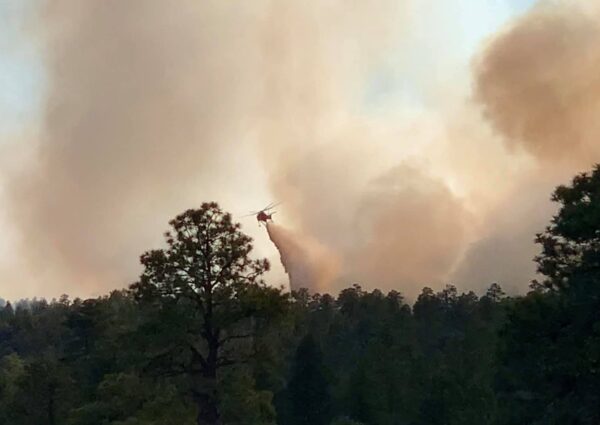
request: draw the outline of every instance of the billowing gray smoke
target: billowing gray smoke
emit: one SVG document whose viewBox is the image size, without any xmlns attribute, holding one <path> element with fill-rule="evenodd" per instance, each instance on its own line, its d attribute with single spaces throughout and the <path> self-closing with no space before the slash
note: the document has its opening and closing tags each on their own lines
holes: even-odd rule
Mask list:
<svg viewBox="0 0 600 425">
<path fill-rule="evenodd" d="M 600 8 L 593 2 L 564 1 L 542 3 L 493 40 L 484 52 L 476 67 L 476 91 L 478 100 L 483 104 L 486 115 L 494 126 L 505 136 L 506 143 L 512 148 L 522 148 L 542 161 L 557 163 L 566 162 L 588 167 L 600 157 L 600 122 L 597 118 L 600 111 L 600 51 L 597 46 L 600 41 Z"/>
<path fill-rule="evenodd" d="M 251 109 L 246 90 L 253 86 L 237 65 L 248 61 L 243 55 L 247 49 L 250 13 L 240 3 L 233 14 L 222 2 L 181 1 L 176 8 L 160 0 L 126 2 L 115 0 L 96 2 L 59 0 L 47 2 L 40 14 L 49 84 L 37 156 L 22 173 L 14 177 L 10 189 L 12 218 L 22 232 L 21 250 L 31 261 L 25 268 L 32 273 L 38 293 L 58 295 L 63 291 L 85 293 L 124 285 L 135 276 L 136 257 L 159 237 L 169 217 L 198 202 L 197 193 L 221 182 L 211 176 L 231 172 L 220 155 L 232 147 L 223 142 L 239 139 L 245 111 Z"/>
<path fill-rule="evenodd" d="M 532 242 L 534 231 L 542 231 L 555 207 L 548 202 L 549 193 L 556 184 L 568 181 L 573 173 L 588 170 L 592 164 L 600 160 L 600 125 L 597 117 L 600 111 L 600 52 L 597 48 L 600 38 L 600 9 L 595 2 L 577 1 L 543 1 L 491 40 L 475 63 L 475 98 L 482 105 L 485 116 L 502 137 L 502 141 L 513 154 L 523 151 L 532 156 L 536 163 L 528 177 L 518 183 L 513 194 L 491 215 L 490 231 L 471 247 L 454 277 L 459 282 L 472 282 L 476 280 L 499 280 L 512 290 L 522 286 L 522 277 L 533 274 L 534 266 L 528 259 L 538 252 Z"/>
<path fill-rule="evenodd" d="M 136 256 L 158 243 L 166 222 L 179 211 L 211 198 L 241 212 L 255 199 L 270 197 L 284 202 L 278 215 L 285 227 L 268 226 L 294 285 L 334 291 L 357 281 L 367 287 L 395 288 L 413 296 L 423 285 L 462 284 L 478 289 L 494 280 L 524 288 L 533 271 L 528 259 L 534 253 L 532 238 L 552 212 L 548 205 L 513 208 L 529 188 L 535 188 L 536 199 L 546 199 L 552 186 L 598 157 L 597 95 L 600 57 L 594 48 L 599 33 L 596 10 L 585 10 L 566 1 L 538 8 L 506 27 L 486 45 L 475 64 L 475 103 L 467 103 L 468 91 L 456 91 L 455 69 L 435 68 L 435 86 L 408 59 L 438 54 L 419 45 L 424 27 L 434 39 L 457 31 L 432 25 L 450 8 L 432 0 L 380 0 L 348 4 L 339 0 L 178 1 L 176 7 L 162 0 L 124 1 L 46 0 L 40 8 L 39 23 L 48 83 L 40 135 L 31 160 L 10 176 L 7 194 L 10 216 L 21 237 L 16 256 L 27 259 L 27 264 L 3 274 L 3 294 L 18 296 L 73 294 L 86 295 L 125 285 L 136 277 Z M 399 57 L 399 74 L 417 76 L 411 81 L 422 93 L 414 108 L 390 107 L 390 113 L 377 116 L 363 91 L 392 57 Z M 268 253 L 266 238 L 254 229 L 258 247 Z M 411 19 L 417 15 L 424 26 L 413 28 Z M 19 292 L 15 279 L 29 291 Z M 453 46 L 439 46 L 447 54 Z"/>
</svg>

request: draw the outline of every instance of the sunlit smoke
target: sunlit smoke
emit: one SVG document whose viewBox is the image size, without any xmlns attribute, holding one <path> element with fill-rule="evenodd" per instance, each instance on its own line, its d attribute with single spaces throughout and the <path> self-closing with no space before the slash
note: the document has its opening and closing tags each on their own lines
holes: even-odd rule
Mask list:
<svg viewBox="0 0 600 425">
<path fill-rule="evenodd" d="M 349 4 L 341 1 L 180 1 L 177 8 L 160 0 L 142 2 L 51 0 L 41 2 L 38 21 L 48 83 L 39 138 L 29 161 L 2 174 L 10 222 L 21 236 L 14 250 L 23 261 L 2 274 L 4 288 L 15 288 L 14 279 L 36 294 L 58 296 L 62 291 L 84 295 L 124 286 L 136 278 L 136 256 L 159 243 L 169 217 L 212 198 L 230 209 L 267 196 L 283 202 L 277 216 L 284 226 L 269 224 L 269 234 L 278 247 L 293 286 L 333 292 L 352 283 L 401 291 L 412 297 L 423 287 L 453 283 L 462 288 L 480 289 L 495 281 L 518 290 L 526 287 L 533 274 L 534 234 L 542 229 L 553 209 L 547 200 L 552 187 L 599 158 L 597 119 L 600 59 L 594 47 L 599 36 L 597 11 L 581 2 L 558 1 L 538 7 L 511 22 L 481 45 L 471 72 L 454 39 L 460 2 L 378 0 Z M 261 252 L 277 257 L 258 229 L 251 229 Z M 378 99 L 381 84 L 389 85 L 395 101 Z M 15 144 L 2 152 L 12 158 L 21 147 Z"/>
</svg>

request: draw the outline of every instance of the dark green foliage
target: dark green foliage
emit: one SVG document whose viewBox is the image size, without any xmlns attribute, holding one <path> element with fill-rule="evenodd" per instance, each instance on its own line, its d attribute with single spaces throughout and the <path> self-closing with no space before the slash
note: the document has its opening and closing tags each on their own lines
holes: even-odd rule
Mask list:
<svg viewBox="0 0 600 425">
<path fill-rule="evenodd" d="M 181 398 L 180 394 L 172 384 L 153 382 L 131 373 L 108 374 L 98 386 L 93 399 L 80 407 L 74 409 L 70 412 L 68 425 L 125 424 L 165 425 L 194 424 L 194 409 Z"/>
<path fill-rule="evenodd" d="M 253 321 L 253 337 L 227 349 L 227 355 L 240 359 L 236 365 L 222 366 L 217 384 L 219 410 L 223 423 L 240 425 L 361 423 L 368 424 L 490 423 L 495 411 L 493 383 L 497 328 L 504 318 L 501 295 L 477 298 L 470 294 L 459 295 L 453 287 L 437 293 L 426 289 L 412 310 L 398 293 L 368 292 L 357 286 L 344 290 L 338 298 L 298 292 L 285 308 L 269 314 L 280 319 L 267 322 L 259 313 Z M 100 424 L 196 424 L 198 408 L 193 392 L 201 381 L 179 369 L 191 365 L 189 350 L 172 350 L 193 328 L 194 310 L 186 303 L 167 302 L 153 303 L 139 302 L 127 293 L 117 292 L 99 299 L 32 304 L 32 308 L 17 312 L 5 310 L 0 326 L 8 331 L 0 347 L 5 353 L 0 364 L 0 424 L 46 424 L 54 414 L 55 423 L 73 425 Z M 267 293 L 252 299 L 257 313 L 274 304 Z M 161 346 L 167 355 L 159 357 Z"/>
<path fill-rule="evenodd" d="M 543 248 L 536 260 L 544 280 L 533 284 L 532 292 L 514 304 L 503 336 L 504 346 L 500 359 L 503 365 L 499 388 L 503 409 L 503 423 L 560 424 L 600 424 L 600 188 L 600 167 L 596 166 L 592 173 L 577 175 L 570 186 L 559 186 L 551 197 L 561 207 L 545 231 L 536 238 Z"/>
<path fill-rule="evenodd" d="M 311 334 L 302 339 L 297 349 L 288 386 L 288 395 L 294 421 L 297 425 L 327 425 L 331 417 L 331 404 L 330 387 L 321 351 Z"/>
<path fill-rule="evenodd" d="M 342 417 L 340 418 L 336 418 L 332 423 L 331 421 L 331 425 L 363 425 L 359 422 L 358 422 L 346 417 Z"/>
<path fill-rule="evenodd" d="M 536 258 L 540 271 L 546 278 L 542 284 L 547 288 L 557 290 L 564 290 L 571 295 L 583 297 L 593 295 L 595 299 L 600 292 L 600 285 L 596 284 L 600 271 L 600 164 L 594 168 L 593 173 L 586 173 L 576 176 L 570 186 L 558 186 L 551 199 L 560 204 L 560 210 L 553 218 L 546 231 L 536 236 L 542 248 L 542 254 Z"/>
<path fill-rule="evenodd" d="M 223 414 L 223 422 L 232 425 L 271 425 L 276 423 L 276 412 L 272 402 L 273 395 L 271 391 L 257 388 L 257 385 L 251 369 L 239 366 L 234 368 L 229 368 L 225 373 L 225 378 L 221 387 L 221 407 Z"/>
<path fill-rule="evenodd" d="M 223 376 L 220 372 L 225 368 L 247 362 L 254 353 L 254 342 L 260 328 L 281 314 L 285 307 L 285 297 L 280 290 L 266 286 L 260 277 L 269 267 L 267 260 L 252 260 L 249 254 L 252 250 L 251 239 L 240 231 L 240 225 L 232 222 L 231 215 L 222 211 L 216 203 L 206 203 L 196 210 L 188 210 L 170 222 L 173 231 L 166 232 L 167 249 L 149 251 L 141 256 L 144 269 L 140 281 L 131 286 L 132 293 L 148 313 L 144 327 L 153 337 L 146 340 L 145 349 L 148 359 L 145 369 L 161 375 L 178 376 L 185 380 L 187 393 L 197 406 L 197 423 L 211 425 L 221 424 L 220 387 Z"/>
<path fill-rule="evenodd" d="M 591 173 L 577 176 L 571 185 L 557 188 L 553 198 L 561 207 L 546 230 L 536 237 L 543 250 L 536 260 L 542 277 L 525 297 L 507 297 L 495 282 L 480 298 L 472 292 L 462 294 L 451 284 L 439 292 L 425 287 L 411 307 L 398 292 L 365 291 L 357 284 L 335 296 L 300 291 L 287 295 L 262 283 L 261 275 L 269 263 L 250 259 L 251 242 L 216 204 L 207 204 L 176 217 L 167 236 L 167 248 L 143 254 L 144 273 L 130 291 L 116 291 L 105 297 L 86 300 L 34 300 L 0 305 L 0 425 L 188 425 L 197 424 L 258 425 L 507 425 L 600 424 L 600 167 Z"/>
</svg>

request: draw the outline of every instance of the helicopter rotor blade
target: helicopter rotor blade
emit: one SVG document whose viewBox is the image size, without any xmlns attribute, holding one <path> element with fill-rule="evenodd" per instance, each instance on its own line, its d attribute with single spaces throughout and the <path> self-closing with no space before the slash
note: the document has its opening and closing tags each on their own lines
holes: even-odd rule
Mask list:
<svg viewBox="0 0 600 425">
<path fill-rule="evenodd" d="M 270 205 L 266 207 L 263 211 L 270 210 L 280 205 L 282 203 L 280 202 L 273 202 L 275 203 L 268 204 Z"/>
<path fill-rule="evenodd" d="M 252 216 L 254 216 L 260 212 L 251 212 L 248 214 L 240 216 L 240 218 Z"/>
</svg>

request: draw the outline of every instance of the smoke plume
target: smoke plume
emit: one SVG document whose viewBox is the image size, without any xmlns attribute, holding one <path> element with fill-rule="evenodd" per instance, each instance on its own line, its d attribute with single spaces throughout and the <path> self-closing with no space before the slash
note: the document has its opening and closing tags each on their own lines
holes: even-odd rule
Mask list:
<svg viewBox="0 0 600 425">
<path fill-rule="evenodd" d="M 48 86 L 40 139 L 35 158 L 21 173 L 14 176 L 10 188 L 12 220 L 22 232 L 21 253 L 31 260 L 27 268 L 41 293 L 57 295 L 62 291 L 79 294 L 127 284 L 135 275 L 137 255 L 152 245 L 170 216 L 199 200 L 193 193 L 219 181 L 208 176 L 229 172 L 220 154 L 229 149 L 223 142 L 237 138 L 244 122 L 243 111 L 251 108 L 245 100 L 251 98 L 245 91 L 252 86 L 243 72 L 238 72 L 237 64 L 246 61 L 250 12 L 239 3 L 233 12 L 221 2 L 183 0 L 176 8 L 161 1 L 127 2 L 118 1 L 86 2 L 59 0 L 47 2 L 40 12 Z"/>
<path fill-rule="evenodd" d="M 485 229 L 467 251 L 464 259 L 453 274 L 453 279 L 468 287 L 476 287 L 476 281 L 500 280 L 508 289 L 518 290 L 520 277 L 534 275 L 534 265 L 529 259 L 539 252 L 532 242 L 534 232 L 542 231 L 556 207 L 548 202 L 548 195 L 558 183 L 567 182 L 572 174 L 588 168 L 600 159 L 600 128 L 596 117 L 600 111 L 600 54 L 595 46 L 600 40 L 600 9 L 591 2 L 577 1 L 543 1 L 491 39 L 474 63 L 474 99 L 481 104 L 485 117 L 514 158 L 522 151 L 536 161 L 486 220 Z"/>
<path fill-rule="evenodd" d="M 32 153 L 2 175 L 10 222 L 19 235 L 13 251 L 22 262 L 4 261 L 2 296 L 58 296 L 62 292 L 88 296 L 126 285 L 137 275 L 136 257 L 157 244 L 168 220 L 182 210 L 213 198 L 235 213 L 260 207 L 265 199 L 283 201 L 277 216 L 282 225 L 268 225 L 268 236 L 276 245 L 293 287 L 306 286 L 318 291 L 335 291 L 352 283 L 401 291 L 412 297 L 425 285 L 438 286 L 450 282 L 477 290 L 493 282 L 524 289 L 532 275 L 533 238 L 553 212 L 547 198 L 553 186 L 600 157 L 597 116 L 600 67 L 598 9 L 565 0 L 538 6 L 490 37 L 470 70 L 458 49 L 461 2 L 425 0 L 378 0 L 366 2 L 267 0 L 252 1 L 182 0 L 175 6 L 161 0 L 83 2 L 76 0 L 48 0 L 40 3 L 38 25 L 47 83 L 37 142 L 27 144 Z M 249 228 L 260 254 L 279 258 L 260 228 Z M 13 143 L 2 152 L 14 159 L 22 148 Z"/>
<path fill-rule="evenodd" d="M 600 157 L 600 122 L 597 118 L 600 111 L 600 52 L 597 47 L 600 40 L 600 9 L 591 2 L 564 1 L 543 3 L 515 23 L 493 40 L 483 53 L 476 66 L 476 97 L 484 106 L 486 117 L 504 136 L 507 144 L 511 149 L 521 148 L 541 160 L 556 163 L 564 162 L 587 167 Z"/>
</svg>

